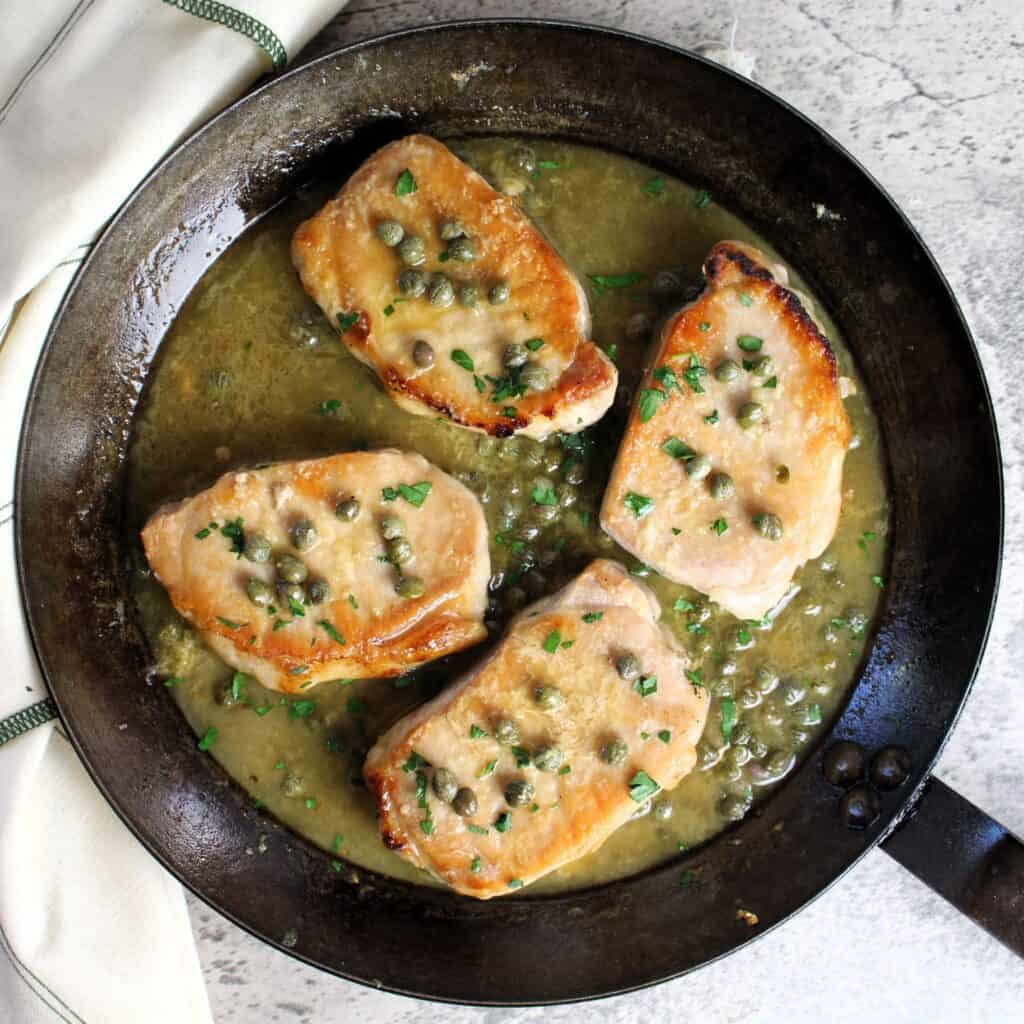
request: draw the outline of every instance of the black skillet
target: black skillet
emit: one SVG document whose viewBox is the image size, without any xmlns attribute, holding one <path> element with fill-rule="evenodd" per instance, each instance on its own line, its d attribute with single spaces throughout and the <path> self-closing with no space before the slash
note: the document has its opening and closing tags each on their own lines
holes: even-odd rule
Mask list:
<svg viewBox="0 0 1024 1024">
<path fill-rule="evenodd" d="M 261 938 L 340 976 L 415 996 L 503 1005 L 574 1000 L 620 992 L 675 976 L 728 953 L 804 907 L 883 837 L 887 851 L 1015 950 L 1024 954 L 1024 848 L 996 823 L 927 775 L 963 707 L 986 639 L 999 571 L 1002 529 L 1001 467 L 992 409 L 971 337 L 947 285 L 916 233 L 874 181 L 836 143 L 781 101 L 713 64 L 673 48 L 608 30 L 540 22 L 475 22 L 410 31 L 350 46 L 285 75 L 227 110 L 168 158 L 126 204 L 83 267 L 51 331 L 28 405 L 18 469 L 18 546 L 25 603 L 38 654 L 69 734 L 96 782 L 131 829 L 165 866 L 211 905 Z M 769 239 L 803 272 L 840 325 L 868 381 L 889 447 L 893 507 L 892 557 L 882 615 L 856 687 L 827 739 L 770 801 L 727 835 L 684 858 L 696 881 L 679 889 L 680 862 L 592 890 L 551 898 L 505 898 L 484 904 L 357 870 L 339 876 L 322 853 L 263 816 L 204 754 L 163 690 L 146 682 L 147 651 L 124 609 L 130 601 L 119 553 L 124 458 L 134 412 L 158 345 L 189 291 L 224 246 L 303 181 L 349 169 L 384 141 L 414 130 L 443 136 L 503 132 L 555 136 L 618 149 L 705 188 Z M 909 775 L 898 789 L 879 793 L 880 814 L 867 828 L 853 829 L 822 769 L 822 752 L 841 737 L 871 752 L 896 743 L 910 754 Z M 269 830 L 267 853 L 246 855 Z M 758 915 L 753 927 L 736 916 L 740 907 Z M 840 216 L 817 220 L 817 202 Z"/>
</svg>

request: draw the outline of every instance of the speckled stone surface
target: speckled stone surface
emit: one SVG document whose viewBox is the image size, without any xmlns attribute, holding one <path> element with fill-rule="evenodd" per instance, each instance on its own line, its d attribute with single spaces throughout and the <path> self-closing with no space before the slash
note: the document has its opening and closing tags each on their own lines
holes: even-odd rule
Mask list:
<svg viewBox="0 0 1024 1024">
<path fill-rule="evenodd" d="M 946 272 L 976 335 L 995 404 L 1002 441 L 1007 493 L 1007 534 L 1002 588 L 990 643 L 971 701 L 938 767 L 941 778 L 1017 832 L 1024 835 L 1024 382 L 1024 301 L 1017 271 L 1024 234 L 1024 4 L 1019 0 L 749 0 L 735 4 L 738 67 L 818 122 L 859 158 L 901 204 Z M 453 1024 L 659 1021 L 829 1023 L 1008 1022 L 1024 1018 L 1024 965 L 901 869 L 884 853 L 876 850 L 805 912 L 752 946 L 687 978 L 639 993 L 575 1007 L 519 1011 L 442 1007 L 365 989 L 317 972 L 273 951 L 192 898 L 192 918 L 217 1024 L 348 1022 L 417 1024 L 442 1019 Z M 449 18 L 520 15 L 567 18 L 621 28 L 719 56 L 727 51 L 734 18 L 727 0 L 502 3 L 485 0 L 355 0 L 332 26 L 331 39 L 339 44 L 386 31 Z M 638 935 L 638 956 L 644 944 L 666 939 Z"/>
</svg>

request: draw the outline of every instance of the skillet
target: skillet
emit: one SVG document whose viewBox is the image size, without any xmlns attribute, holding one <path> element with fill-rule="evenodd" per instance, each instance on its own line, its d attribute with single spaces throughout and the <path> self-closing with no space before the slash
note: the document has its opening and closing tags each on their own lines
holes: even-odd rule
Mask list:
<svg viewBox="0 0 1024 1024">
<path fill-rule="evenodd" d="M 555 22 L 480 20 L 417 29 L 355 44 L 291 71 L 228 109 L 166 158 L 116 216 L 69 290 L 41 357 L 24 421 L 17 477 L 19 573 L 36 651 L 69 735 L 96 783 L 129 827 L 165 867 L 217 910 L 266 941 L 342 977 L 414 996 L 495 1005 L 550 1003 L 615 994 L 676 976 L 728 953 L 780 923 L 825 889 L 876 843 L 1024 956 L 1024 847 L 993 821 L 928 774 L 968 695 L 987 634 L 998 580 L 1002 537 L 1001 464 L 991 404 L 970 334 L 944 279 L 915 231 L 871 177 L 822 130 L 758 87 L 689 53 L 618 32 Z M 268 818 L 203 754 L 167 695 L 147 677 L 148 652 L 130 613 L 129 588 L 120 550 L 124 463 L 135 409 L 160 342 L 189 291 L 225 246 L 300 184 L 352 167 L 386 141 L 415 130 L 442 136 L 507 133 L 561 137 L 625 152 L 705 189 L 767 237 L 804 274 L 840 326 L 868 382 L 889 450 L 892 510 L 890 583 L 860 677 L 829 734 L 775 795 L 738 826 L 676 862 L 606 886 L 547 898 L 507 897 L 484 904 L 351 868 L 337 874 L 324 854 Z M 905 781 L 892 791 L 861 791 L 879 815 L 862 828 L 822 771 L 822 755 L 839 739 L 856 742 L 868 754 L 896 744 L 910 757 Z M 266 854 L 247 857 L 262 833 L 270 835 Z M 682 867 L 694 871 L 694 885 L 676 885 Z M 823 204 L 840 219 L 819 220 L 815 204 Z"/>
</svg>

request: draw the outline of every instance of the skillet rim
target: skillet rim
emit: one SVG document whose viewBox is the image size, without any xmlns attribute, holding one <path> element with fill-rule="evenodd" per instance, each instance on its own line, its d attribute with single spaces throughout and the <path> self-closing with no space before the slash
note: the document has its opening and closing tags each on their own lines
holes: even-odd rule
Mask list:
<svg viewBox="0 0 1024 1024">
<path fill-rule="evenodd" d="M 38 643 L 37 614 L 29 599 L 28 556 L 23 539 L 23 516 L 15 520 L 15 554 L 21 602 L 34 653 L 69 739 L 88 773 L 108 803 L 144 848 L 177 880 L 205 904 L 254 937 L 311 966 L 369 988 L 437 1003 L 498 1007 L 562 1005 L 622 995 L 675 979 L 715 962 L 771 932 L 825 893 L 913 812 L 933 768 L 959 720 L 979 671 L 992 627 L 1001 576 L 1005 534 L 1005 492 L 1002 453 L 994 407 L 973 333 L 947 278 L 917 229 L 876 177 L 835 138 L 783 98 L 726 67 L 685 48 L 620 29 L 552 18 L 479 18 L 436 22 L 364 38 L 331 50 L 258 85 L 210 118 L 175 146 L 144 176 L 106 224 L 67 288 L 41 347 L 28 394 L 19 438 L 15 482 L 16 508 L 24 508 L 30 428 L 47 359 L 66 310 L 105 242 L 140 197 L 178 157 L 216 124 L 278 85 L 323 64 L 413 36 L 426 36 L 458 30 L 502 29 L 519 27 L 602 37 L 640 45 L 700 65 L 754 92 L 792 117 L 859 174 L 907 232 L 937 284 L 967 346 L 983 400 L 987 442 L 991 444 L 995 473 L 993 481 L 998 499 L 993 573 L 987 613 L 969 676 L 963 683 L 954 711 L 938 734 L 938 745 L 926 762 L 914 765 L 915 786 L 896 796 L 899 804 L 878 819 L 885 822 L 827 883 L 769 925 L 764 925 L 720 953 L 698 964 L 632 984 L 577 996 L 530 1002 L 519 1000 L 475 1000 L 426 993 L 346 973 L 264 934 L 207 896 L 172 867 L 166 854 L 144 837 L 139 826 L 129 819 L 87 758 L 67 716 L 59 689 L 54 689 Z M 678 865 L 674 860 L 599 886 L 529 900 L 536 902 L 559 902 L 607 887 L 620 886 L 645 875 L 672 870 Z M 808 768 L 833 736 L 835 724 L 804 755 L 801 765 Z M 858 685 L 855 680 L 836 714 L 836 724 L 848 707 Z M 734 829 L 727 829 L 699 848 L 705 850 Z M 294 839 L 309 846 L 307 841 L 278 823 Z M 868 658 L 870 645 L 861 657 L 862 674 Z M 264 211 L 243 228 L 241 235 L 268 211 Z M 759 808 L 769 807 L 776 795 Z"/>
</svg>

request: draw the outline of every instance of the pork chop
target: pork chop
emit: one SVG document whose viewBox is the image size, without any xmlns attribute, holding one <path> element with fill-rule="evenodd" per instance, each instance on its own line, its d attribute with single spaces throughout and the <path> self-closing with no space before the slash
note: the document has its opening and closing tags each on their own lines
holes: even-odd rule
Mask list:
<svg viewBox="0 0 1024 1024">
<path fill-rule="evenodd" d="M 588 338 L 590 320 L 585 295 L 573 273 L 512 199 L 498 192 L 440 142 L 421 134 L 388 144 L 368 159 L 320 212 L 297 229 L 292 242 L 292 257 L 305 289 L 320 306 L 351 352 L 375 371 L 394 400 L 411 413 L 446 417 L 455 423 L 500 437 L 518 432 L 539 439 L 554 431 L 575 432 L 600 419 L 614 398 L 618 374 L 612 362 Z"/>
<path fill-rule="evenodd" d="M 141 533 L 149 563 L 179 612 L 198 629 L 206 644 L 235 669 L 255 676 L 264 686 L 288 693 L 328 679 L 391 676 L 483 640 L 489 560 L 485 522 L 478 500 L 468 489 L 420 456 L 393 450 L 351 453 L 228 473 L 201 494 L 157 511 Z"/>
<path fill-rule="evenodd" d="M 384 843 L 462 893 L 483 899 L 510 892 L 593 850 L 660 789 L 672 789 L 692 769 L 709 706 L 705 690 L 687 678 L 687 659 L 658 620 L 660 610 L 651 592 L 615 562 L 598 559 L 564 589 L 518 614 L 492 654 L 434 699 L 399 721 L 380 738 L 367 757 L 363 775 L 378 801 Z"/>
<path fill-rule="evenodd" d="M 835 532 L 841 507 L 843 462 L 851 437 L 832 349 L 778 265 L 769 268 L 761 252 L 733 241 L 715 245 L 704 266 L 707 287 L 701 296 L 667 322 L 630 417 L 603 501 L 600 524 L 618 543 L 672 581 L 691 585 L 740 618 L 761 618 L 788 592 L 795 569 L 823 552 Z"/>
</svg>

